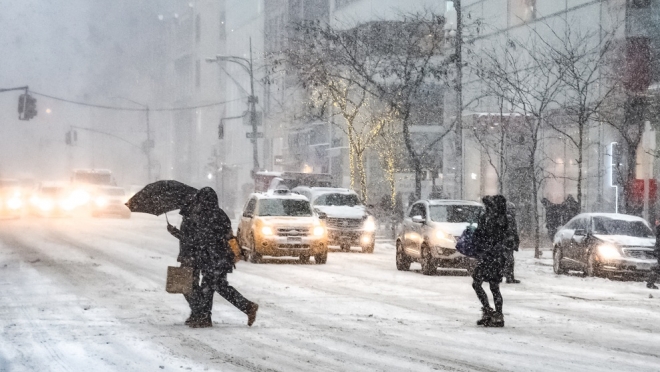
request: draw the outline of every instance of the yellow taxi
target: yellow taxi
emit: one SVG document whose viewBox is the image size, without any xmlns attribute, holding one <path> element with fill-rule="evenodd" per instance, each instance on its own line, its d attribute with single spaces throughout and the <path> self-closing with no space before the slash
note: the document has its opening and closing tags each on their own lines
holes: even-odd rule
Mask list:
<svg viewBox="0 0 660 372">
<path fill-rule="evenodd" d="M 263 193 L 255 193 L 250 196 L 245 206 L 238 228 L 237 234 L 243 255 L 249 261 L 255 263 L 260 262 L 263 256 L 284 257 L 288 256 L 299 257 L 302 263 L 307 263 L 312 255 L 316 264 L 325 264 L 327 260 L 328 249 L 327 240 L 327 231 L 324 221 L 313 210 L 309 201 L 305 196 L 278 189 Z"/>
</svg>

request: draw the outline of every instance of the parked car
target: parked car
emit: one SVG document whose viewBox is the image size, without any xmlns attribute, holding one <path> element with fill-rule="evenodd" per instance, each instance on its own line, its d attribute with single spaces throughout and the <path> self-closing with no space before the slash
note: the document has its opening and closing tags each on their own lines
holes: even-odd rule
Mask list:
<svg viewBox="0 0 660 372">
<path fill-rule="evenodd" d="M 657 259 L 654 255 L 653 249 L 655 242 L 655 235 L 648 223 L 640 217 L 622 214 L 602 213 L 584 213 L 576 216 L 565 225 L 559 228 L 554 237 L 553 262 L 553 269 L 556 274 L 565 274 L 570 270 L 576 270 L 583 271 L 586 276 L 598 276 L 608 274 L 648 275 L 652 267 L 657 264 Z"/>
<path fill-rule="evenodd" d="M 325 264 L 327 260 L 328 247 L 327 242 L 327 232 L 324 224 L 319 216 L 315 213 L 306 197 L 286 190 L 273 190 L 266 193 L 255 193 L 250 196 L 244 208 L 237 232 L 239 243 L 247 260 L 254 263 L 260 262 L 263 256 L 273 256 L 277 257 L 288 256 L 299 257 L 302 262 L 308 262 L 310 257 L 314 256 L 315 264 Z"/>
<path fill-rule="evenodd" d="M 342 251 L 349 251 L 352 245 L 361 247 L 363 253 L 373 253 L 375 244 L 376 219 L 367 212 L 366 208 L 361 202 L 356 192 L 348 189 L 340 188 L 314 187 L 296 187 L 292 191 L 305 196 L 309 199 L 314 209 L 326 215 L 326 225 L 328 232 L 328 245 L 339 246 Z"/>
<path fill-rule="evenodd" d="M 71 190 L 67 185 L 56 183 L 44 183 L 39 186 L 37 190 L 30 199 L 30 210 L 32 214 L 44 217 L 66 217 L 71 216 L 76 205 L 73 199 Z"/>
<path fill-rule="evenodd" d="M 472 223 L 476 224 L 477 219 L 484 209 L 480 203 L 461 200 L 421 200 L 414 203 L 408 208 L 403 221 L 398 228 L 396 242 L 396 266 L 398 270 L 405 271 L 409 270 L 412 262 L 420 262 L 423 275 L 431 275 L 440 267 L 464 268 L 471 271 L 475 263 L 473 259 L 464 256 L 456 251 L 456 241 L 467 227 Z"/>
<path fill-rule="evenodd" d="M 125 204 L 127 200 L 127 196 L 125 191 L 122 187 L 108 186 L 99 186 L 94 193 L 95 198 L 93 200 L 91 213 L 93 217 L 99 217 L 105 215 L 117 215 L 123 218 L 131 218 L 131 212 Z"/>
<path fill-rule="evenodd" d="M 0 179 L 0 218 L 19 218 L 21 217 L 24 206 L 23 196 L 19 180 L 5 179 Z"/>
</svg>

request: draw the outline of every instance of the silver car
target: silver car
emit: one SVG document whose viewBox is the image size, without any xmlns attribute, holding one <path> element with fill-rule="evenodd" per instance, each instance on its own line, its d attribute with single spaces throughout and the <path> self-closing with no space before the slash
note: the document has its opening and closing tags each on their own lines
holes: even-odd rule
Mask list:
<svg viewBox="0 0 660 372">
<path fill-rule="evenodd" d="M 608 274 L 641 275 L 648 275 L 652 267 L 658 263 L 654 255 L 655 235 L 647 222 L 639 217 L 623 214 L 601 213 L 584 213 L 576 216 L 558 230 L 554 237 L 553 262 L 553 269 L 556 274 L 565 274 L 570 270 L 576 270 L 583 271 L 586 276 L 596 276 Z"/>
<path fill-rule="evenodd" d="M 472 269 L 475 260 L 466 257 L 455 250 L 456 242 L 468 225 L 477 221 L 478 217 L 484 209 L 480 203 L 461 200 L 420 200 L 411 205 L 407 211 L 403 221 L 398 228 L 396 242 L 396 266 L 398 270 L 408 271 L 412 262 L 420 262 L 423 275 L 431 275 L 436 272 L 437 267 L 448 267 Z"/>
</svg>

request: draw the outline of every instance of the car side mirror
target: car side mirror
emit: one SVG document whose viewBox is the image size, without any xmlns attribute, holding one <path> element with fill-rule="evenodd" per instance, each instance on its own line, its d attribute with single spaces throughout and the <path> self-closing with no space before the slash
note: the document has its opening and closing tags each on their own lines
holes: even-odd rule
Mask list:
<svg viewBox="0 0 660 372">
<path fill-rule="evenodd" d="M 327 214 L 323 212 L 317 211 L 318 217 L 319 219 L 323 220 L 327 218 Z"/>
<path fill-rule="evenodd" d="M 586 234 L 586 230 L 584 229 L 576 229 L 574 235 L 577 236 L 585 236 Z"/>
<path fill-rule="evenodd" d="M 412 221 L 415 223 L 419 223 L 421 224 L 425 223 L 425 219 L 421 216 L 417 215 L 412 217 Z"/>
</svg>

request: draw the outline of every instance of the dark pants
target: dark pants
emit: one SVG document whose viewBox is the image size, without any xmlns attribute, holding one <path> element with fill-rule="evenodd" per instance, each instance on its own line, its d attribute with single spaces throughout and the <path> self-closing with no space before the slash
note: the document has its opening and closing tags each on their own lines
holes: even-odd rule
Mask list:
<svg viewBox="0 0 660 372">
<path fill-rule="evenodd" d="M 511 280 L 514 279 L 514 267 L 515 265 L 514 250 L 510 249 L 506 249 L 504 252 L 504 268 L 503 272 L 504 276 L 507 280 Z"/>
<path fill-rule="evenodd" d="M 210 317 L 212 309 L 214 291 L 219 294 L 230 303 L 243 312 L 246 313 L 251 302 L 244 297 L 234 288 L 230 286 L 227 280 L 227 273 L 209 273 L 205 276 L 203 272 L 203 277 L 198 290 L 194 294 L 196 303 L 194 312 L 201 317 Z"/>
<path fill-rule="evenodd" d="M 191 310 L 191 316 L 195 316 L 195 303 L 194 294 L 199 292 L 200 282 L 200 278 L 201 270 L 194 267 L 194 265 L 189 261 L 185 260 L 181 262 L 181 267 L 188 267 L 193 268 L 193 278 L 192 291 L 189 295 L 184 294 L 184 297 L 188 303 Z"/>
<path fill-rule="evenodd" d="M 651 272 L 648 279 L 647 284 L 653 284 L 657 281 L 660 274 L 660 258 L 658 258 L 658 264 L 654 267 L 651 270 Z"/>
<path fill-rule="evenodd" d="M 499 287 L 501 280 L 501 276 L 497 272 L 497 268 L 480 262 L 474 270 L 472 286 L 476 293 L 479 300 L 484 308 L 490 308 L 488 297 L 482 286 L 483 282 L 488 282 L 494 299 L 495 309 L 498 313 L 502 313 L 503 303 L 503 299 Z M 497 267 L 497 264 L 493 265 Z"/>
</svg>

